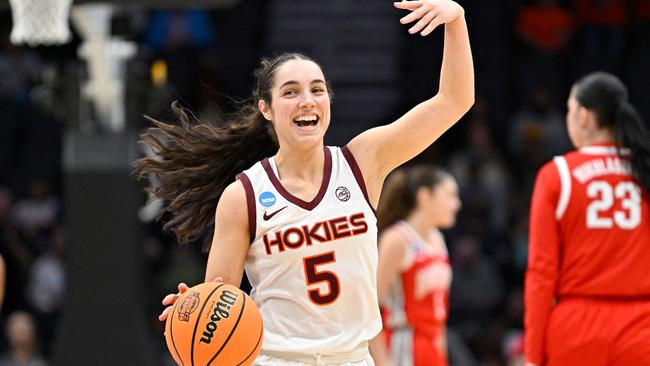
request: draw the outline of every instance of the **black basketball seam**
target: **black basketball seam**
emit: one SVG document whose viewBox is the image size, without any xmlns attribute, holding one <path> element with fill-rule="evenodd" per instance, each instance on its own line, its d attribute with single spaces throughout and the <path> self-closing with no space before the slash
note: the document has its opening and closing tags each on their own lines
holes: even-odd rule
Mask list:
<svg viewBox="0 0 650 366">
<path fill-rule="evenodd" d="M 174 349 L 181 363 L 181 366 L 185 366 L 178 350 L 177 349 L 175 342 L 172 328 L 173 328 L 173 317 L 179 302 L 178 299 L 177 299 L 171 312 L 172 313 L 167 316 L 172 318 L 167 320 L 170 321 L 170 335 Z"/>
<path fill-rule="evenodd" d="M 255 346 L 251 351 L 244 359 L 244 360 L 240 362 L 240 363 L 236 365 L 239 366 L 241 365 L 249 359 L 257 348 L 262 338 L 264 329 L 263 325 L 263 321 L 264 320 L 260 319 L 262 326 L 260 332 L 257 342 Z"/>
<path fill-rule="evenodd" d="M 204 309 L 212 295 L 221 287 L 224 285 L 223 282 L 222 284 L 218 286 L 209 294 L 205 300 L 203 305 L 202 306 L 196 321 L 192 337 L 191 350 L 191 365 L 194 366 L 194 348 L 195 343 L 196 331 L 198 327 L 198 323 L 201 318 Z"/>
<path fill-rule="evenodd" d="M 231 329 L 230 333 L 220 348 L 216 353 L 210 360 L 207 365 L 208 366 L 212 363 L 224 348 L 227 344 L 231 338 L 239 323 L 244 312 L 246 303 L 246 296 L 243 296 L 243 300 L 241 309 L 236 322 Z"/>
</svg>

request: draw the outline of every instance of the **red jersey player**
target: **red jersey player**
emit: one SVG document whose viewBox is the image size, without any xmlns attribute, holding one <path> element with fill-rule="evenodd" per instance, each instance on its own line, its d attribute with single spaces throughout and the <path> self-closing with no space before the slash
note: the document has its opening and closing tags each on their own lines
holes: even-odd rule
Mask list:
<svg viewBox="0 0 650 366">
<path fill-rule="evenodd" d="M 556 158 L 541 168 L 537 177 L 531 206 L 529 256 L 525 293 L 525 349 L 528 365 L 591 365 L 650 365 L 650 205 L 648 195 L 650 191 L 650 134 L 628 100 L 625 86 L 613 75 L 600 72 L 588 75 L 574 85 L 568 100 L 567 126 L 570 137 L 577 150 Z"/>
<path fill-rule="evenodd" d="M 379 257 L 377 283 L 378 296 L 384 310 L 384 335 L 372 341 L 371 350 L 378 366 L 447 366 L 446 335 L 446 326 L 451 269 L 444 240 L 438 228 L 447 228 L 453 226 L 460 203 L 456 181 L 450 174 L 442 170 L 425 166 L 419 166 L 401 170 L 390 176 L 385 187 L 378 209 L 378 227 L 382 232 L 379 239 Z"/>
</svg>

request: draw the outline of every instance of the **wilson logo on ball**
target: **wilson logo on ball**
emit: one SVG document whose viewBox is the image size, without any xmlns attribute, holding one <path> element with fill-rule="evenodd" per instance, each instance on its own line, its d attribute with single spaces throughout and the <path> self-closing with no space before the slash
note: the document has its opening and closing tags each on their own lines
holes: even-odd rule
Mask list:
<svg viewBox="0 0 650 366">
<path fill-rule="evenodd" d="M 189 322 L 190 316 L 198 307 L 200 300 L 199 293 L 194 291 L 193 291 L 179 303 L 178 318 L 180 321 Z"/>
<path fill-rule="evenodd" d="M 230 309 L 236 302 L 238 297 L 237 293 L 226 290 L 223 290 L 219 299 L 216 303 L 213 309 L 212 314 L 210 317 L 211 322 L 207 323 L 205 330 L 200 340 L 203 343 L 210 344 L 215 332 L 218 327 L 218 322 L 222 319 L 227 319 L 230 315 Z"/>
</svg>

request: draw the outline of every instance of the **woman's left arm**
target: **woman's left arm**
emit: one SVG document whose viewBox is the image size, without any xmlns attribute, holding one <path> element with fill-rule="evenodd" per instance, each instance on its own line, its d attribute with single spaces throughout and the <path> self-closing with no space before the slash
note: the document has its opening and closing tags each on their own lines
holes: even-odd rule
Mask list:
<svg viewBox="0 0 650 366">
<path fill-rule="evenodd" d="M 438 92 L 434 97 L 419 104 L 393 123 L 365 131 L 350 141 L 348 147 L 357 160 L 365 179 L 371 202 L 376 207 L 384 179 L 395 168 L 414 157 L 424 150 L 464 115 L 474 103 L 474 69 L 467 28 L 462 7 L 452 0 L 418 0 L 395 2 L 394 7 L 412 11 L 400 20 L 404 24 L 418 20 L 408 31 L 413 34 L 419 32 L 424 36 L 432 32 L 438 25 L 445 24 L 444 49 L 439 88 Z"/>
</svg>

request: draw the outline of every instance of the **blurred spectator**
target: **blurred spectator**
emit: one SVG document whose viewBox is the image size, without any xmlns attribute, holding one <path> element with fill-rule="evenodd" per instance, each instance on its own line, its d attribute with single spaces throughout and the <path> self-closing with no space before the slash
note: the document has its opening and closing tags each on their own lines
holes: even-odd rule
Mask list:
<svg viewBox="0 0 650 366">
<path fill-rule="evenodd" d="M 454 243 L 453 270 L 453 279 L 450 294 L 450 316 L 449 327 L 453 329 L 474 349 L 496 314 L 504 294 L 503 282 L 498 268 L 493 260 L 482 254 L 480 238 L 472 236 L 463 236 Z"/>
<path fill-rule="evenodd" d="M 536 50 L 542 52 L 555 53 L 566 48 L 568 45 L 575 27 L 575 21 L 572 14 L 566 9 L 560 6 L 557 0 L 537 0 L 532 6 L 524 6 L 520 11 L 516 23 L 517 32 L 520 38 Z"/>
<path fill-rule="evenodd" d="M 507 366 L 525 366 L 524 350 L 523 333 L 521 330 L 513 330 L 505 334 L 503 344 L 504 352 Z"/>
<path fill-rule="evenodd" d="M 7 335 L 10 345 L 10 349 L 0 360 L 0 366 L 47 366 L 46 362 L 39 354 L 37 344 L 37 337 L 36 330 L 32 316 L 28 312 L 16 311 L 9 316 L 7 323 Z"/>
<path fill-rule="evenodd" d="M 63 302 L 66 288 L 66 277 L 62 255 L 64 247 L 65 237 L 64 231 L 62 226 L 57 226 L 52 231 L 51 237 L 47 251 L 36 259 L 31 266 L 29 281 L 27 288 L 27 298 L 31 309 L 34 310 L 42 335 L 41 339 L 43 347 L 44 354 L 48 354 L 53 338 Z"/>
<path fill-rule="evenodd" d="M 569 150 L 571 146 L 566 129 L 564 115 L 553 101 L 549 91 L 543 87 L 539 87 L 531 92 L 528 102 L 516 112 L 510 124 L 509 139 L 509 149 L 512 159 L 512 163 L 516 165 L 515 172 L 519 173 L 519 180 L 523 182 L 524 192 L 531 186 L 537 169 L 541 164 L 555 155 L 563 153 Z"/>
<path fill-rule="evenodd" d="M 215 28 L 209 13 L 204 10 L 160 10 L 152 13 L 149 25 L 144 36 L 144 41 L 154 53 L 154 58 L 159 58 L 165 61 L 168 68 L 169 85 L 174 89 L 174 99 L 182 98 L 186 105 L 198 110 L 210 103 L 205 94 L 209 89 L 214 89 L 216 74 L 214 69 L 216 62 L 212 57 L 216 36 Z"/>
<path fill-rule="evenodd" d="M 447 332 L 447 343 L 450 365 L 463 366 L 477 366 L 481 364 L 479 362 L 468 347 L 454 329 L 448 327 Z"/>
<path fill-rule="evenodd" d="M 9 224 L 9 220 L 10 212 L 12 201 L 12 195 L 10 191 L 4 187 L 0 187 L 0 232 L 1 234 Z"/>
<path fill-rule="evenodd" d="M 625 43 L 625 26 L 628 20 L 626 5 L 626 0 L 574 0 L 576 12 L 580 25 L 579 34 L 582 51 L 582 64 L 579 68 L 579 74 L 583 74 L 600 69 L 614 73 L 618 73 Z"/>
<path fill-rule="evenodd" d="M 510 180 L 505 166 L 493 141 L 490 133 L 486 115 L 486 106 L 484 101 L 479 100 L 470 113 L 470 120 L 466 122 L 468 130 L 464 148 L 451 156 L 449 166 L 453 175 L 457 178 L 461 192 L 461 198 L 464 204 L 464 208 L 459 223 L 464 228 L 474 233 L 483 233 L 487 227 L 493 231 L 504 231 L 509 219 L 508 193 L 510 189 Z M 469 217 L 475 210 L 479 217 Z M 472 225 L 475 221 L 477 225 Z"/>
<path fill-rule="evenodd" d="M 31 90 L 35 83 L 40 76 L 42 62 L 34 50 L 27 48 L 19 48 L 12 45 L 9 40 L 9 37 L 3 36 L 0 42 L 0 100 L 5 100 L 13 103 L 24 104 L 28 103 Z"/>
<path fill-rule="evenodd" d="M 573 35 L 575 28 L 575 19 L 569 11 L 559 5 L 557 0 L 536 0 L 533 5 L 525 6 L 520 10 L 516 20 L 516 28 L 517 34 L 524 44 L 518 62 L 519 93 L 527 93 L 530 89 L 542 84 L 550 88 L 554 91 L 558 91 L 561 87 L 561 81 L 565 70 L 564 53 Z"/>
<path fill-rule="evenodd" d="M 49 186 L 44 181 L 33 181 L 30 186 L 29 197 L 17 201 L 12 210 L 12 221 L 22 233 L 30 238 L 34 238 L 40 233 L 53 227 L 59 213 L 60 207 L 59 200 L 55 196 L 51 195 Z"/>
<path fill-rule="evenodd" d="M 521 282 L 527 266 L 528 244 L 528 227 L 529 223 L 528 219 L 529 215 L 527 211 L 529 202 L 526 199 L 525 202 L 517 204 L 515 209 L 517 213 L 513 216 L 517 217 L 514 222 L 511 239 L 511 255 L 512 259 L 511 266 L 514 271 L 513 275 Z M 521 195 L 524 196 L 523 192 Z"/>
<path fill-rule="evenodd" d="M 523 365 L 524 358 L 523 339 L 524 300 L 522 287 L 515 287 L 508 295 L 506 307 L 505 321 L 506 329 L 501 339 L 502 343 L 502 352 L 508 365 Z"/>
<path fill-rule="evenodd" d="M 6 295 L 2 304 L 2 315 L 10 314 L 12 311 L 26 306 L 23 294 L 26 282 L 28 268 L 31 262 L 31 255 L 26 245 L 19 239 L 19 235 L 10 220 L 10 215 L 13 197 L 12 192 L 7 189 L 0 187 L 0 250 L 6 269 L 6 279 L 4 291 Z"/>
<path fill-rule="evenodd" d="M 152 13 L 146 37 L 146 43 L 156 51 L 167 49 L 175 49 L 188 46 L 195 48 L 204 49 L 210 47 L 214 41 L 214 28 L 210 18 L 206 12 L 201 10 L 190 10 L 180 11 L 165 10 Z"/>
<path fill-rule="evenodd" d="M 1 254 L 0 255 L 0 309 L 1 309 L 4 302 L 5 291 L 6 281 L 6 264 Z"/>
</svg>

